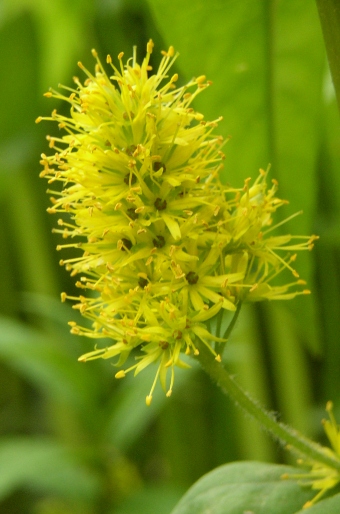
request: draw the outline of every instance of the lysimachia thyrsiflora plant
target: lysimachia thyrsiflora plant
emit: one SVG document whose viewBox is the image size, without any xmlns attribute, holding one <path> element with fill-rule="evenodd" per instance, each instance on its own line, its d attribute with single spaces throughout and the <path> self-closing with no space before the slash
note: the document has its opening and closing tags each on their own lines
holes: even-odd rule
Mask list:
<svg viewBox="0 0 340 514">
<path fill-rule="evenodd" d="M 158 69 L 153 73 L 150 60 L 154 45 L 150 39 L 144 60 L 138 65 L 135 49 L 132 57 L 123 64 L 123 53 L 118 55 L 118 66 L 107 56 L 108 72 L 103 66 L 96 52 L 91 51 L 96 61 L 94 74 L 79 63 L 86 81 L 74 78 L 75 88 L 64 87 L 65 95 L 51 89 L 45 96 L 65 101 L 70 105 L 70 116 L 65 116 L 54 110 L 51 117 L 38 118 L 57 122 L 62 136 L 48 136 L 51 155 L 42 154 L 43 176 L 48 179 L 52 205 L 47 211 L 60 214 L 56 231 L 66 240 L 57 249 L 74 248 L 74 256 L 60 261 L 76 280 L 80 293 L 76 298 L 62 292 L 62 300 L 70 299 L 83 316 L 91 321 L 91 326 L 81 326 L 71 321 L 71 332 L 95 339 L 105 339 L 103 346 L 81 356 L 80 361 L 116 358 L 117 378 L 122 378 L 131 370 L 136 375 L 149 365 L 155 364 L 155 378 L 145 402 L 149 405 L 158 379 L 168 397 L 173 391 L 175 366 L 188 367 L 184 354 L 198 356 L 201 344 L 209 350 L 212 359 L 221 362 L 220 349 L 226 339 L 211 321 L 229 312 L 238 312 L 242 303 L 266 300 L 289 299 L 309 293 L 294 267 L 297 250 L 311 250 L 316 236 L 275 235 L 272 230 L 284 222 L 273 224 L 273 213 L 287 202 L 276 197 L 278 184 L 274 179 L 268 186 L 268 171 L 261 170 L 256 180 L 247 179 L 240 188 L 220 182 L 224 159 L 223 148 L 225 141 L 215 132 L 220 120 L 208 121 L 191 106 L 196 96 L 211 85 L 204 75 L 194 78 L 184 85 L 178 86 L 178 75 L 169 72 L 177 56 L 172 46 L 163 55 Z M 288 272 L 288 282 L 282 280 L 282 272 Z M 131 364 L 130 354 L 136 357 Z"/>
</svg>

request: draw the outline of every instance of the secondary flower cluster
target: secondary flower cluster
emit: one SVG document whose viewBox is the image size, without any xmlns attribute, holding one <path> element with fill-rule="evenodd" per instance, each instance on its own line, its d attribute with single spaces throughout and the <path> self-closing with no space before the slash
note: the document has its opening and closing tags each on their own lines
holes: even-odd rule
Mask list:
<svg viewBox="0 0 340 514">
<path fill-rule="evenodd" d="M 210 85 L 204 76 L 193 79 L 183 87 L 177 87 L 178 74 L 168 75 L 176 56 L 172 47 L 164 53 L 156 73 L 151 73 L 150 58 L 154 45 L 150 39 L 147 45 L 147 54 L 140 66 L 135 55 L 123 65 L 123 53 L 118 55 L 119 67 L 113 65 L 111 57 L 106 57 L 113 76 L 107 74 L 95 51 L 96 67 L 93 75 L 79 62 L 79 67 L 88 76 L 84 83 L 75 77 L 75 89 L 65 87 L 67 97 L 53 90 L 44 95 L 70 103 L 70 116 L 63 116 L 55 111 L 46 119 L 56 121 L 65 134 L 60 137 L 48 137 L 54 155 L 42 155 L 42 176 L 49 180 L 52 205 L 48 212 L 61 214 L 56 231 L 71 242 L 59 245 L 57 249 L 74 248 L 76 256 L 60 261 L 73 276 L 79 276 L 76 284 L 83 292 L 76 298 L 63 293 L 61 298 L 75 300 L 75 308 L 92 321 L 91 329 L 70 322 L 73 333 L 95 338 L 111 339 L 113 344 L 84 355 L 79 360 L 118 357 L 116 365 L 122 368 L 133 350 L 140 349 L 134 363 L 116 374 L 119 379 L 132 370 L 137 374 L 151 363 L 158 363 L 156 377 L 146 401 L 149 405 L 158 377 L 168 397 L 172 392 L 175 366 L 185 366 L 180 354 L 198 354 L 197 340 L 207 345 L 217 360 L 221 358 L 215 351 L 215 343 L 224 340 L 207 331 L 206 322 L 222 311 L 235 311 L 239 302 L 289 298 L 307 292 L 292 265 L 295 250 L 312 248 L 314 237 L 300 237 L 296 245 L 291 235 L 271 236 L 272 213 L 286 202 L 276 198 L 277 182 L 267 186 L 267 173 L 261 170 L 258 178 L 251 186 L 249 178 L 239 190 L 222 184 L 218 176 L 223 166 L 223 138 L 213 133 L 219 119 L 209 122 L 191 106 L 194 97 Z M 285 268 L 294 276 L 288 284 L 276 286 L 273 281 Z"/>
<path fill-rule="evenodd" d="M 304 474 L 297 474 L 293 475 L 287 474 L 281 478 L 288 479 L 297 479 L 301 485 L 310 486 L 318 492 L 312 500 L 306 502 L 303 508 L 308 508 L 312 506 L 324 496 L 328 492 L 340 483 L 340 472 L 336 469 L 319 462 L 303 459 L 299 459 L 299 464 L 303 466 L 311 467 L 311 471 Z M 326 410 L 329 416 L 329 420 L 321 420 L 327 437 L 331 445 L 331 448 L 322 446 L 322 451 L 328 456 L 340 462 L 340 427 L 337 423 L 333 411 L 333 404 L 330 400 L 326 406 Z"/>
</svg>

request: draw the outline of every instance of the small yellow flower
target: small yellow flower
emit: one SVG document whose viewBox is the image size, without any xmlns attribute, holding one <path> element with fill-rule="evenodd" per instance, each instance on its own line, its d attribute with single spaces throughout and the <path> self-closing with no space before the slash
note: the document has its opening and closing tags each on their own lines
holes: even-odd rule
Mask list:
<svg viewBox="0 0 340 514">
<path fill-rule="evenodd" d="M 301 280 L 297 272 L 292 266 L 296 258 L 296 251 L 312 249 L 317 236 L 295 236 L 288 234 L 280 236 L 268 236 L 272 231 L 292 218 L 293 216 L 273 226 L 273 213 L 287 202 L 276 197 L 278 186 L 276 179 L 272 181 L 272 186 L 269 190 L 266 182 L 268 171 L 260 170 L 260 174 L 253 185 L 249 186 L 250 178 L 245 181 L 243 194 L 239 193 L 235 207 L 228 222 L 227 229 L 231 241 L 226 248 L 226 261 L 232 270 L 244 270 L 243 293 L 239 291 L 238 296 L 245 301 L 251 301 L 291 299 L 300 294 L 309 294 L 309 290 L 299 287 L 305 285 L 305 281 Z M 294 279 L 286 284 L 275 285 L 275 280 L 286 269 L 293 275 Z M 296 238 L 299 242 L 295 243 Z"/>
<path fill-rule="evenodd" d="M 95 73 L 91 74 L 80 62 L 79 67 L 87 77 L 84 83 L 75 77 L 76 88 L 64 87 L 68 96 L 53 90 L 45 94 L 70 104 L 70 117 L 54 111 L 47 119 L 58 123 L 63 135 L 48 138 L 53 155 L 42 155 L 42 176 L 48 179 L 52 205 L 48 212 L 61 214 L 55 232 L 70 242 L 58 245 L 57 249 L 75 248 L 75 256 L 59 261 L 77 279 L 76 286 L 84 292 L 75 298 L 62 293 L 62 300 L 70 299 L 83 316 L 91 321 L 91 327 L 82 327 L 70 321 L 72 333 L 94 338 L 110 338 L 114 344 L 80 356 L 81 361 L 103 358 L 117 357 L 116 365 L 121 368 L 132 352 L 140 351 L 135 364 L 117 372 L 117 379 L 133 370 L 136 375 L 149 364 L 158 363 L 156 377 L 146 401 L 149 405 L 158 377 L 167 395 L 171 395 L 174 379 L 174 366 L 187 366 L 180 358 L 181 353 L 197 355 L 195 340 L 200 339 L 209 347 L 213 358 L 220 359 L 215 350 L 215 343 L 223 340 L 209 332 L 203 324 L 221 311 L 235 311 L 239 302 L 293 297 L 302 292 L 297 274 L 291 265 L 296 250 L 312 248 L 312 238 L 299 238 L 299 244 L 292 244 L 293 236 L 267 237 L 273 214 L 284 202 L 276 197 L 277 182 L 268 191 L 266 182 L 267 172 L 262 171 L 252 187 L 247 179 L 243 188 L 237 189 L 222 184 L 218 176 L 223 166 L 222 137 L 213 133 L 220 119 L 210 122 L 192 108 L 193 99 L 210 85 L 203 75 L 182 86 L 177 87 L 178 75 L 168 74 L 177 55 L 172 47 L 165 53 L 155 74 L 151 73 L 150 58 L 154 44 L 149 40 L 145 57 L 141 65 L 136 62 L 136 50 L 124 66 L 122 53 L 118 55 L 119 66 L 115 67 L 109 55 L 106 60 L 111 70 L 108 75 L 94 50 Z M 278 286 L 271 282 L 284 270 L 290 271 L 294 277 L 292 282 Z M 169 384 L 167 378 L 167 370 L 171 370 Z"/>
<path fill-rule="evenodd" d="M 319 462 L 301 459 L 297 462 L 302 465 L 311 467 L 311 471 L 305 474 L 288 475 L 284 475 L 283 478 L 296 478 L 303 486 L 311 486 L 312 489 L 319 491 L 311 501 L 307 501 L 302 508 L 307 508 L 312 506 L 330 490 L 340 483 L 340 474 L 338 470 Z M 329 416 L 329 420 L 323 420 L 322 423 L 327 436 L 331 444 L 332 449 L 327 447 L 322 447 L 322 451 L 326 454 L 340 462 L 340 428 L 335 419 L 333 412 L 333 406 L 332 402 L 327 402 L 326 409 Z"/>
</svg>

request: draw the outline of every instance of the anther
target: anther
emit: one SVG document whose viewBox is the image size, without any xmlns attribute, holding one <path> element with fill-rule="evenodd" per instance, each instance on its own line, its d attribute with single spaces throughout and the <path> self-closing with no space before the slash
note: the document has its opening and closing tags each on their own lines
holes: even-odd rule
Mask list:
<svg viewBox="0 0 340 514">
<path fill-rule="evenodd" d="M 150 39 L 147 44 L 147 53 L 151 54 L 153 50 L 154 44 L 152 39 Z"/>
<path fill-rule="evenodd" d="M 205 75 L 202 75 L 196 78 L 196 83 L 198 84 L 202 84 L 204 81 L 205 83 L 206 77 Z"/>
</svg>

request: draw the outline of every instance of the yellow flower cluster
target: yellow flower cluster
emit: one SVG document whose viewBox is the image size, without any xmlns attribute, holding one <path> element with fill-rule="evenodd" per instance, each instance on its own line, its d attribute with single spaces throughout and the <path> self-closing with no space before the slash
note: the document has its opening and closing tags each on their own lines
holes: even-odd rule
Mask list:
<svg viewBox="0 0 340 514">
<path fill-rule="evenodd" d="M 267 235 L 272 229 L 272 215 L 284 202 L 276 197 L 277 184 L 267 187 L 267 172 L 262 171 L 253 185 L 247 180 L 242 188 L 236 189 L 221 183 L 219 173 L 223 166 L 222 137 L 213 134 L 219 120 L 209 122 L 191 106 L 196 96 L 210 85 L 203 75 L 177 88 L 178 74 L 168 75 L 176 56 L 172 47 L 164 53 L 156 73 L 151 73 L 150 58 L 154 43 L 150 40 L 147 45 L 147 54 L 140 66 L 135 55 L 123 65 L 123 53 L 118 55 L 119 67 L 114 67 L 111 56 L 106 57 L 113 74 L 108 76 L 94 49 L 92 53 L 96 60 L 95 73 L 91 74 L 80 62 L 79 67 L 87 76 L 84 84 L 75 77 L 75 89 L 64 87 L 68 92 L 67 97 L 53 90 L 44 95 L 70 103 L 70 117 L 64 116 L 53 110 L 51 117 L 37 118 L 56 121 L 65 134 L 60 137 L 48 137 L 54 155 L 42 155 L 42 176 L 48 179 L 52 203 L 49 213 L 62 213 L 55 231 L 71 242 L 59 245 L 57 249 L 76 248 L 75 257 L 60 261 L 73 276 L 79 276 L 76 284 L 84 293 L 75 298 L 63 293 L 62 300 L 70 299 L 76 302 L 74 307 L 93 322 L 91 328 L 81 327 L 70 321 L 73 333 L 95 338 L 110 338 L 114 343 L 84 355 L 79 360 L 118 357 L 116 365 L 122 368 L 133 350 L 140 348 L 134 364 L 117 372 L 116 377 L 121 379 L 131 369 L 137 374 L 151 363 L 158 362 L 156 377 L 146 401 L 149 405 L 158 377 L 167 395 L 171 395 L 174 379 L 174 366 L 185 366 L 180 353 L 197 354 L 197 339 L 207 345 L 216 359 L 221 360 L 214 348 L 215 343 L 224 341 L 206 328 L 206 322 L 222 311 L 235 311 L 239 302 L 286 298 L 307 292 L 291 264 L 295 257 L 292 251 L 312 248 L 314 237 L 301 237 L 296 245 L 291 235 L 271 237 Z M 290 270 L 295 278 L 287 285 L 274 285 L 273 280 L 284 269 Z M 169 384 L 167 380 L 167 370 L 171 370 Z"/>
</svg>

